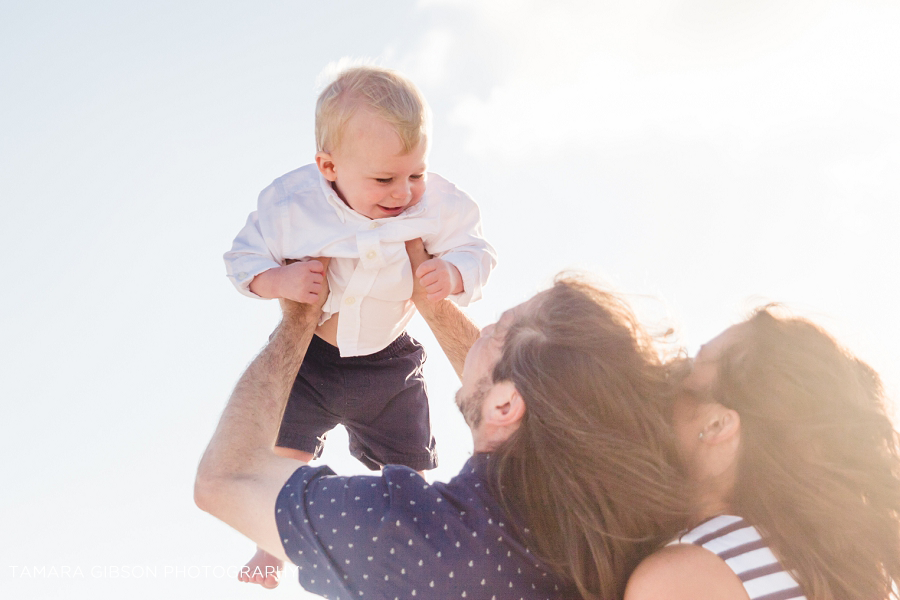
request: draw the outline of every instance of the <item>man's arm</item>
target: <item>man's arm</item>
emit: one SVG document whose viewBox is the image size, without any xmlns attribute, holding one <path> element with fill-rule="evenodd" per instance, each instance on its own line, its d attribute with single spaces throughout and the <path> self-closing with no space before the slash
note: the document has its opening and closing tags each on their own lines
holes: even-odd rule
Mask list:
<svg viewBox="0 0 900 600">
<path fill-rule="evenodd" d="M 461 379 L 466 356 L 469 350 L 480 335 L 480 329 L 450 300 L 445 299 L 434 302 L 427 299 L 427 291 L 414 276 L 414 288 L 412 298 L 419 312 L 427 322 L 460 379 Z M 414 274 L 423 262 L 431 258 L 426 251 L 421 239 L 406 241 L 406 247 Z"/>
<path fill-rule="evenodd" d="M 195 501 L 199 507 L 233 527 L 254 541 L 260 548 L 281 559 L 286 559 L 276 524 L 274 509 L 277 497 L 284 484 L 299 465 L 298 461 L 278 456 L 272 451 L 290 390 L 312 337 L 321 311 L 321 303 L 327 295 L 327 285 L 316 306 L 282 300 L 283 318 L 269 342 L 240 378 L 227 404 L 214 434 L 200 462 L 195 483 Z"/>
</svg>

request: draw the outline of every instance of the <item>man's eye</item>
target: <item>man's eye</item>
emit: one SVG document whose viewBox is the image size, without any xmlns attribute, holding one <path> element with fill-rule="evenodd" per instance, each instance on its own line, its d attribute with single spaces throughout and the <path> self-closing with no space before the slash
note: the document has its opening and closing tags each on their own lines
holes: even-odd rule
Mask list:
<svg viewBox="0 0 900 600">
<path fill-rule="evenodd" d="M 392 180 L 392 178 L 376 178 L 376 181 L 379 183 L 386 184 L 391 182 Z"/>
</svg>

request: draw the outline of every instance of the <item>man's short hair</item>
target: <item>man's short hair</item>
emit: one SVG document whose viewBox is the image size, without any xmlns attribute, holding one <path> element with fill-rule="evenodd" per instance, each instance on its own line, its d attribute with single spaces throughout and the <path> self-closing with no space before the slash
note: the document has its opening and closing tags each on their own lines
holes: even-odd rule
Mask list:
<svg viewBox="0 0 900 600">
<path fill-rule="evenodd" d="M 410 153 L 423 140 L 427 143 L 430 126 L 430 111 L 422 94 L 412 82 L 398 72 L 374 66 L 360 66 L 344 70 L 322 92 L 317 100 L 315 130 L 317 151 L 331 152 L 340 147 L 347 122 L 359 110 L 367 110 L 392 125 L 401 139 L 404 153 Z"/>
</svg>

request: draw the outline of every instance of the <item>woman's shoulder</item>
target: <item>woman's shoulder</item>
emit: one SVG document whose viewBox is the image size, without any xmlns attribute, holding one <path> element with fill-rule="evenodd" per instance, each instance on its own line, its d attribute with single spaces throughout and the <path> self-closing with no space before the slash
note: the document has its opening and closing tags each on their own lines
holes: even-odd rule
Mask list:
<svg viewBox="0 0 900 600">
<path fill-rule="evenodd" d="M 681 535 L 666 547 L 644 560 L 635 571 L 628 585 L 631 594 L 626 593 L 627 600 L 637 600 L 664 597 L 674 600 L 693 598 L 705 600 L 747 600 L 751 598 L 777 597 L 783 599 L 804 599 L 803 591 L 791 574 L 786 571 L 757 529 L 741 517 L 729 515 L 720 515 L 703 522 Z"/>
<path fill-rule="evenodd" d="M 711 551 L 692 543 L 677 543 L 665 547 L 651 555 L 641 562 L 630 578 L 625 593 L 625 600 L 657 600 L 661 598 L 672 600 L 750 600 L 741 581 L 730 567 L 718 556 Z"/>
</svg>

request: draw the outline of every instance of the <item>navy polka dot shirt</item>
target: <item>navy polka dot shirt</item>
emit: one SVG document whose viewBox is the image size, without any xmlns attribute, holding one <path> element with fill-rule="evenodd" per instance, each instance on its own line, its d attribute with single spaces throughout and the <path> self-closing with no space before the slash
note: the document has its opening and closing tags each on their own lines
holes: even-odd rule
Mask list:
<svg viewBox="0 0 900 600">
<path fill-rule="evenodd" d="M 404 466 L 386 466 L 380 476 L 337 477 L 328 467 L 300 467 L 282 488 L 276 503 L 276 520 L 286 554 L 297 566 L 300 584 L 307 590 L 333 600 L 359 599 L 464 598 L 483 600 L 580 598 L 569 582 L 555 575 L 535 557 L 516 534 L 509 518 L 489 492 L 485 472 L 489 454 L 475 454 L 449 483 L 428 484 L 419 474 Z M 527 541 L 528 529 L 522 529 Z"/>
</svg>

